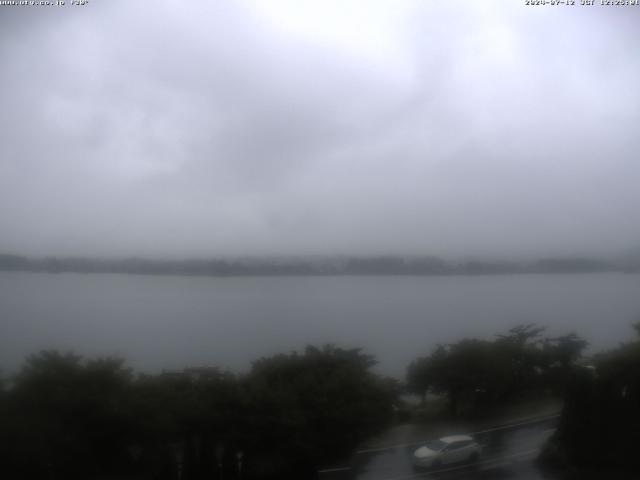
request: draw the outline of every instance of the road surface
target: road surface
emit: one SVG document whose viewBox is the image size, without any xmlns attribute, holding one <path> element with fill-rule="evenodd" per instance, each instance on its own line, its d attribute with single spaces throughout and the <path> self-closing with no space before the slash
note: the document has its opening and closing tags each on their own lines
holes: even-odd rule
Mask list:
<svg viewBox="0 0 640 480">
<path fill-rule="evenodd" d="M 340 479 L 361 480 L 414 480 L 434 478 L 445 480 L 470 479 L 488 479 L 549 480 L 548 473 L 545 477 L 537 468 L 534 461 L 544 443 L 554 431 L 558 416 L 551 416 L 533 421 L 517 422 L 511 425 L 495 427 L 481 432 L 449 432 L 453 433 L 471 433 L 484 448 L 481 456 L 478 461 L 472 464 L 456 465 L 446 465 L 437 470 L 427 471 L 415 471 L 412 466 L 411 459 L 413 452 L 420 445 L 412 444 L 401 444 L 358 452 L 349 466 L 322 471 L 318 477 L 322 480 L 336 480 Z"/>
</svg>

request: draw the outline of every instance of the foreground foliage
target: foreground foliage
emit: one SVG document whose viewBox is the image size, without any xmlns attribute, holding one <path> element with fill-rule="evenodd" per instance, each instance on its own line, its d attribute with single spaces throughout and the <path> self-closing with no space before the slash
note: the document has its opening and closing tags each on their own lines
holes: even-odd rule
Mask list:
<svg viewBox="0 0 640 480">
<path fill-rule="evenodd" d="M 636 339 L 608 352 L 603 353 L 594 358 L 594 365 L 574 372 L 568 387 L 564 410 L 558 430 L 549 443 L 541 458 L 545 464 L 564 468 L 585 469 L 604 469 L 617 468 L 625 470 L 640 471 L 640 458 L 637 454 L 637 447 L 640 442 L 640 322 L 634 325 L 637 334 Z"/>
<path fill-rule="evenodd" d="M 49 351 L 30 357 L 8 387 L 0 388 L 0 459 L 10 478 L 152 478 L 156 479 L 239 478 L 309 478 L 317 466 L 345 456 L 362 440 L 386 424 L 391 416 L 394 393 L 391 384 L 371 372 L 373 358 L 356 350 L 346 350 L 328 346 L 321 348 L 308 347 L 304 353 L 292 353 L 258 360 L 247 375 L 237 376 L 211 368 L 188 369 L 180 372 L 137 376 L 119 359 L 84 360 L 76 355 Z"/>
<path fill-rule="evenodd" d="M 575 334 L 552 338 L 543 336 L 544 329 L 531 324 L 514 327 L 505 335 L 498 335 L 495 340 L 464 339 L 449 345 L 438 345 L 429 356 L 416 359 L 407 369 L 407 384 L 410 391 L 424 397 L 429 392 L 447 396 L 451 415 L 479 413 L 532 394 L 544 394 L 561 395 L 566 381 L 575 363 L 588 343 Z"/>
</svg>

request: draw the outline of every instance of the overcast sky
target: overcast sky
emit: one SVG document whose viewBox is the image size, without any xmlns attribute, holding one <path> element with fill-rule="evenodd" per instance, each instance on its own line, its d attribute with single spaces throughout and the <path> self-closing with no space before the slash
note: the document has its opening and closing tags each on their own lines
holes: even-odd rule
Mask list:
<svg viewBox="0 0 640 480">
<path fill-rule="evenodd" d="M 615 254 L 640 246 L 640 135 L 640 7 L 526 7 L 523 1 L 338 0 L 150 1 L 90 0 L 86 7 L 70 7 L 0 7 L 0 251 L 32 255 L 171 256 L 330 254 L 427 254 L 449 256 L 494 256 L 568 254 Z"/>
</svg>

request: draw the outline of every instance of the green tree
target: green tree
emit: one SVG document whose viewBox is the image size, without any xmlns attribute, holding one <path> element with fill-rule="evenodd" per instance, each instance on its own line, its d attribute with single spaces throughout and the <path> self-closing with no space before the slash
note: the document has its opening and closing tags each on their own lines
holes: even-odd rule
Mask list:
<svg viewBox="0 0 640 480">
<path fill-rule="evenodd" d="M 538 391 L 542 392 L 555 381 L 559 386 L 566 377 L 586 346 L 586 342 L 574 334 L 548 339 L 541 336 L 544 328 L 531 324 L 515 326 L 503 335 L 497 335 L 493 341 L 476 339 L 464 339 L 449 345 L 438 345 L 430 356 L 418 358 L 410 364 L 407 373 L 407 385 L 409 390 L 423 396 L 429 391 L 447 395 L 451 414 L 456 415 L 462 412 L 478 412 L 512 400 L 517 397 Z"/>
<path fill-rule="evenodd" d="M 255 455 L 255 473 L 261 477 L 282 477 L 284 471 L 310 474 L 309 467 L 320 465 L 350 452 L 359 442 L 382 427 L 391 418 L 394 393 L 390 384 L 371 372 L 371 368 L 375 363 L 374 359 L 357 349 L 342 349 L 331 346 L 319 348 L 309 346 L 302 355 L 296 352 L 286 355 L 278 355 L 255 362 L 247 380 L 250 408 L 247 429 L 253 432 L 254 443 L 248 445 L 249 455 Z"/>
<path fill-rule="evenodd" d="M 568 383 L 564 408 L 558 430 L 547 446 L 541 457 L 545 463 L 560 464 L 564 469 L 568 466 L 592 470 L 597 467 L 611 469 L 619 468 L 636 472 L 640 471 L 640 459 L 636 453 L 638 439 L 640 439 L 640 329 L 637 323 L 632 326 L 638 335 L 634 340 L 623 344 L 613 350 L 599 354 L 594 357 L 594 368 L 578 368 L 574 370 Z M 602 475 L 611 478 L 615 475 L 610 472 Z"/>
<path fill-rule="evenodd" d="M 15 379 L 8 406 L 11 422 L 12 435 L 11 458 L 15 468 L 35 476 L 61 478 L 78 478 L 89 473 L 116 471 L 127 462 L 126 446 L 128 420 L 126 416 L 131 375 L 119 359 L 102 359 L 84 363 L 78 355 L 46 351 L 29 358 Z"/>
</svg>

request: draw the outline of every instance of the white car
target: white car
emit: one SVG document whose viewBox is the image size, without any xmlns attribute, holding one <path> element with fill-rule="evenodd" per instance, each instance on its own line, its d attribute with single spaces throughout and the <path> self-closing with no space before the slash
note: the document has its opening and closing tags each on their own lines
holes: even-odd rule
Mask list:
<svg viewBox="0 0 640 480">
<path fill-rule="evenodd" d="M 437 468 L 443 465 L 468 461 L 469 462 L 474 462 L 478 459 L 481 452 L 481 446 L 471 437 L 467 435 L 452 435 L 428 442 L 413 452 L 413 463 L 415 467 L 422 468 Z"/>
</svg>

